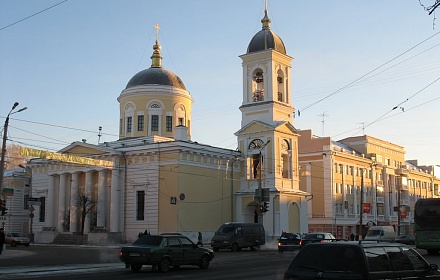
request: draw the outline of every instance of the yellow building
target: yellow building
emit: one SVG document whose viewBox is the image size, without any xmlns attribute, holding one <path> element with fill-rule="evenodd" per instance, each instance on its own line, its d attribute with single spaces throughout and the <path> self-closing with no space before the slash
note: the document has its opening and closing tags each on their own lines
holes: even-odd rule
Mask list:
<svg viewBox="0 0 440 280">
<path fill-rule="evenodd" d="M 291 83 L 290 62 L 292 58 L 287 55 L 283 42 L 270 28 L 270 21 L 266 10 L 262 28 L 251 40 L 246 54 L 242 55 L 244 72 L 243 79 L 244 86 L 241 129 L 237 132 L 238 148 L 233 150 L 206 145 L 191 141 L 191 110 L 193 99 L 180 78 L 175 74 L 163 68 L 159 42 L 156 35 L 151 67 L 134 75 L 118 98 L 120 119 L 119 140 L 95 145 L 83 141 L 75 142 L 56 153 L 46 153 L 29 149 L 23 152 L 35 157 L 27 164 L 32 172 L 33 197 L 40 197 L 41 206 L 36 209 L 34 223 L 35 241 L 40 242 L 53 242 L 83 233 L 87 234 L 87 243 L 103 243 L 135 240 L 140 232 L 147 230 L 151 233 L 180 232 L 196 240 L 198 232 L 202 232 L 205 244 L 222 223 L 233 221 L 263 223 L 268 236 L 279 236 L 282 231 L 302 232 L 307 229 L 307 193 L 299 189 L 298 134 L 293 125 L 294 110 L 290 91 Z"/>
<path fill-rule="evenodd" d="M 300 131 L 299 146 L 299 160 L 301 167 L 300 184 L 302 190 L 309 192 L 313 195 L 313 199 L 309 201 L 309 231 L 325 231 L 334 233 L 338 238 L 349 238 L 350 234 L 360 234 L 359 224 L 362 224 L 363 234 L 370 225 L 393 225 L 398 233 L 412 233 L 413 227 L 413 207 L 417 198 L 438 197 L 440 180 L 434 166 L 417 166 L 417 161 L 405 161 L 405 151 L 403 147 L 367 135 L 347 138 L 335 142 L 329 137 L 317 137 L 313 135 L 311 130 Z"/>
</svg>

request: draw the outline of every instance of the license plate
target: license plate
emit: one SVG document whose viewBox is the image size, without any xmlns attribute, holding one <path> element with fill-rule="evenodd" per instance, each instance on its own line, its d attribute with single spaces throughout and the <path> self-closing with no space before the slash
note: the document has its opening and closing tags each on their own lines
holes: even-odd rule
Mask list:
<svg viewBox="0 0 440 280">
<path fill-rule="evenodd" d="M 140 256 L 140 253 L 130 253 L 130 256 Z"/>
</svg>

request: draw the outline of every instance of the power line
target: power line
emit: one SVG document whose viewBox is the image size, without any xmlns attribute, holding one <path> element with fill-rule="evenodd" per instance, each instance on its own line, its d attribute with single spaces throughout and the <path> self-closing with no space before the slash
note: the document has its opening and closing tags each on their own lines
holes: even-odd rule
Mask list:
<svg viewBox="0 0 440 280">
<path fill-rule="evenodd" d="M 298 111 L 298 115 L 302 112 L 313 106 L 338 93 L 344 90 L 357 83 L 379 69 L 388 64 L 407 53 L 414 49 L 420 45 L 434 37 L 440 33 L 439 31 L 431 36 L 424 40 L 407 50 L 390 60 L 384 63 L 365 74 L 351 82 L 340 88 L 328 95 L 299 110 Z"/>
<path fill-rule="evenodd" d="M 63 1 L 58 3 L 45 9 L 38 12 L 20 20 L 8 25 L 1 28 L 0 27 L 0 31 L 12 26 L 28 19 L 46 11 L 59 5 L 63 3 L 68 1 L 69 0 L 65 0 Z"/>
</svg>

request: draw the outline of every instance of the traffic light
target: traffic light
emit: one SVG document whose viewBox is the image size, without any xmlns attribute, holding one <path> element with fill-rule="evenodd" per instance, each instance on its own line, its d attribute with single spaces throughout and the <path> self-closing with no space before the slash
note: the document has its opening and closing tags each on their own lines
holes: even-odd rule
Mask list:
<svg viewBox="0 0 440 280">
<path fill-rule="evenodd" d="M 262 208 L 262 212 L 264 213 L 268 211 L 269 211 L 269 203 L 267 202 L 263 202 Z"/>
</svg>

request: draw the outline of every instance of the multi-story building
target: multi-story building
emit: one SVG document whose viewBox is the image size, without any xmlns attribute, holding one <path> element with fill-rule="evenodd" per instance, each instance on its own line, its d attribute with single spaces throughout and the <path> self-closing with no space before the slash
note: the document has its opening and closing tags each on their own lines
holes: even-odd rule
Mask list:
<svg viewBox="0 0 440 280">
<path fill-rule="evenodd" d="M 435 171 L 440 171 L 433 166 L 426 166 L 418 167 L 416 161 L 405 161 L 405 152 L 404 147 L 366 135 L 334 141 L 329 137 L 317 137 L 313 135 L 311 130 L 302 130 L 299 139 L 299 160 L 301 168 L 300 183 L 301 189 L 312 194 L 314 198 L 309 200 L 309 231 L 325 231 L 334 233 L 338 238 L 348 238 L 351 233 L 356 234 L 364 233 L 370 225 L 393 225 L 398 233 L 410 233 L 413 229 L 413 205 L 418 198 L 435 197 L 440 196 L 439 189 L 440 179 Z"/>
</svg>

